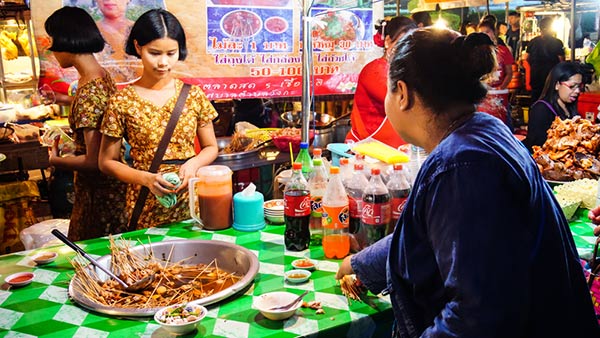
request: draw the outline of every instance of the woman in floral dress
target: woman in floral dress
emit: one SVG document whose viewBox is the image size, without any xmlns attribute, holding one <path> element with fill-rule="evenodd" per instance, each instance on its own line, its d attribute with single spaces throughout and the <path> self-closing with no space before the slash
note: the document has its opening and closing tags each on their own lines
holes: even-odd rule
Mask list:
<svg viewBox="0 0 600 338">
<path fill-rule="evenodd" d="M 184 60 L 187 53 L 185 41 L 185 34 L 178 20 L 170 13 L 161 9 L 153 9 L 143 14 L 135 23 L 126 44 L 126 53 L 142 58 L 143 74 L 138 80 L 119 91 L 111 98 L 108 110 L 101 129 L 103 134 L 99 163 L 102 171 L 123 181 L 131 184 L 127 194 L 127 208 L 131 212 L 137 200 L 141 186 L 146 186 L 156 197 L 172 193 L 177 193 L 177 204 L 169 208 L 162 206 L 155 197 L 149 193 L 136 228 L 146 228 L 190 218 L 188 204 L 187 181 L 194 176 L 200 167 L 210 164 L 217 157 L 218 149 L 212 123 L 217 113 L 199 87 L 192 86 L 172 137 L 166 151 L 158 173 L 147 172 L 151 163 L 183 84 L 180 80 L 174 78 L 171 71 L 178 60 Z M 123 136 L 130 142 L 133 168 L 129 167 L 118 160 L 119 146 Z M 182 184 L 177 187 L 164 179 L 162 173 L 177 172 Z M 202 149 L 198 155 L 194 150 L 194 137 L 198 137 Z"/>
<path fill-rule="evenodd" d="M 45 23 L 45 29 L 52 40 L 50 49 L 62 68 L 75 67 L 80 75 L 78 88 L 73 101 L 69 118 L 70 128 L 74 131 L 75 156 L 60 157 L 57 141 L 53 146 L 50 156 L 50 164 L 56 167 L 75 171 L 74 187 L 75 197 L 69 228 L 68 237 L 72 240 L 80 240 L 105 236 L 109 234 L 120 233 L 127 230 L 127 216 L 124 211 L 126 185 L 113 178 L 101 173 L 98 168 L 98 155 L 101 139 L 99 129 L 109 98 L 116 90 L 115 83 L 105 69 L 101 67 L 93 55 L 104 47 L 104 41 L 92 18 L 82 9 L 74 7 L 63 7 L 52 14 Z"/>
</svg>

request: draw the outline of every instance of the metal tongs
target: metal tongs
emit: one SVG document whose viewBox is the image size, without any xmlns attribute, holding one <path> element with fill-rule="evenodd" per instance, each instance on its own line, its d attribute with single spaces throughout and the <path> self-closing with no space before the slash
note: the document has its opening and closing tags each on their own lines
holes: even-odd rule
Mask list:
<svg viewBox="0 0 600 338">
<path fill-rule="evenodd" d="M 154 273 L 146 276 L 130 285 L 126 283 L 107 268 L 99 263 L 88 254 L 80 247 L 70 240 L 63 234 L 57 229 L 53 229 L 51 233 L 64 243 L 80 254 L 86 259 L 93 265 L 101 270 L 114 279 L 125 288 L 125 291 L 129 292 L 133 292 L 141 290 L 145 288 L 149 285 L 154 281 Z"/>
</svg>

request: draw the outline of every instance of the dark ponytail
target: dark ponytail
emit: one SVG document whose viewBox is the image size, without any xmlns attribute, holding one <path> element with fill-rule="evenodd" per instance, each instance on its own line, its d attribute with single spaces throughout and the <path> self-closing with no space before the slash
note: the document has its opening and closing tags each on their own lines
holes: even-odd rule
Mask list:
<svg viewBox="0 0 600 338">
<path fill-rule="evenodd" d="M 482 77 L 492 72 L 496 66 L 495 50 L 493 43 L 489 37 L 482 33 L 473 33 L 468 36 L 461 36 L 456 32 L 444 29 L 430 28 L 424 28 L 410 32 L 398 41 L 395 52 L 390 61 L 389 79 L 392 92 L 397 90 L 397 82 L 401 80 L 407 83 L 408 87 L 418 93 L 424 101 L 436 114 L 443 113 L 450 104 L 469 104 L 473 106 L 481 101 L 486 95 L 486 90 L 481 81 Z"/>
</svg>

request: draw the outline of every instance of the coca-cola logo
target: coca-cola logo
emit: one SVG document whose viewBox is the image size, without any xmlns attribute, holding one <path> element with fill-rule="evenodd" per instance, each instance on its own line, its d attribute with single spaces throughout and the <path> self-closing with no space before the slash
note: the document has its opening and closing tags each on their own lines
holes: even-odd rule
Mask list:
<svg viewBox="0 0 600 338">
<path fill-rule="evenodd" d="M 310 209 L 311 207 L 311 201 L 309 196 L 306 196 L 299 205 L 299 208 L 302 210 Z"/>
<path fill-rule="evenodd" d="M 365 203 L 362 207 L 362 217 L 367 218 L 372 218 L 374 214 L 374 210 L 372 205 L 367 203 Z"/>
</svg>

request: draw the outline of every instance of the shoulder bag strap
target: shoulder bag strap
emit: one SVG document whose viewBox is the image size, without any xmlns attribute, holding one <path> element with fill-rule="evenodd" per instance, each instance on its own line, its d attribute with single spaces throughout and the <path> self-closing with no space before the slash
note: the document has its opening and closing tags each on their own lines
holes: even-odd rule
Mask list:
<svg viewBox="0 0 600 338">
<path fill-rule="evenodd" d="M 161 163 L 172 135 L 183 109 L 191 86 L 185 83 L 182 87 L 174 108 L 159 144 L 152 162 L 148 171 L 152 173 L 156 173 Z M 146 186 L 142 186 L 132 213 L 128 226 L 130 231 L 135 230 L 144 205 L 149 192 L 149 190 Z"/>
</svg>

